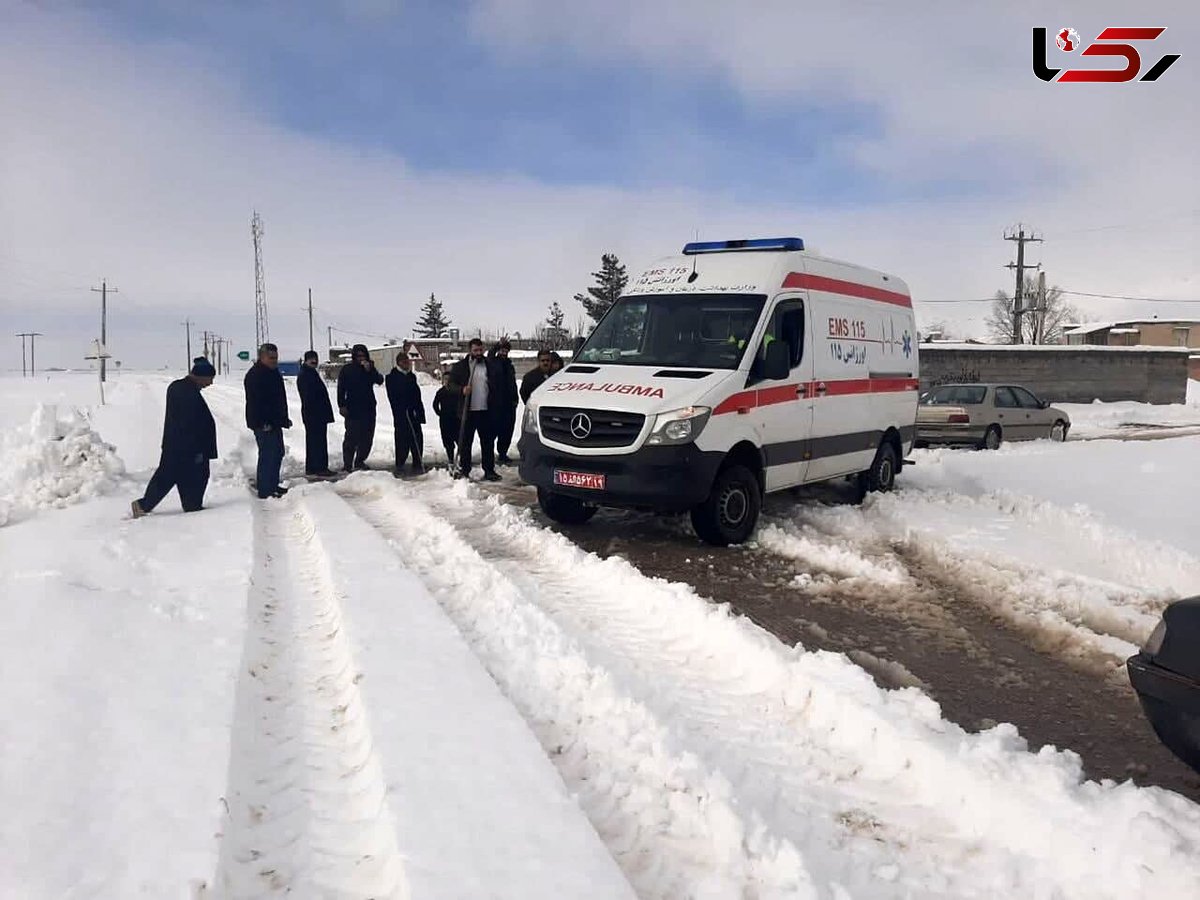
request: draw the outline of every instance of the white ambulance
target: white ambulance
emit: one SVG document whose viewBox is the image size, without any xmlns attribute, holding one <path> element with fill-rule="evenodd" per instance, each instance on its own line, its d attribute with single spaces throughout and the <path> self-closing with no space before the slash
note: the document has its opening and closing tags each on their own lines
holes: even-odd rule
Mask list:
<svg viewBox="0 0 1200 900">
<path fill-rule="evenodd" d="M 522 479 L 537 487 L 541 508 L 555 522 L 585 523 L 600 506 L 689 513 L 699 537 L 718 546 L 745 541 L 754 530 L 764 494 L 804 484 L 852 476 L 867 490 L 889 491 L 914 440 L 918 395 L 917 335 L 908 287 L 896 277 L 806 252 L 799 238 L 688 243 L 681 256 L 666 258 L 634 279 L 565 368 L 541 386 L 526 405 L 520 444 Z"/>
</svg>

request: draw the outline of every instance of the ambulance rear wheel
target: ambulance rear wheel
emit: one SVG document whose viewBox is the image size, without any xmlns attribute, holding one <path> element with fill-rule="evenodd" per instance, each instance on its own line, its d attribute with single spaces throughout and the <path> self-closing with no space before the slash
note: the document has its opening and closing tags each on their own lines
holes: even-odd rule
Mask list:
<svg viewBox="0 0 1200 900">
<path fill-rule="evenodd" d="M 596 506 L 590 506 L 575 498 L 555 493 L 539 488 L 537 493 L 540 508 L 547 517 L 557 523 L 567 525 L 578 525 L 586 523 L 594 516 L 597 510 Z"/>
<path fill-rule="evenodd" d="M 897 455 L 893 444 L 889 441 L 884 441 L 879 448 L 871 468 L 862 474 L 862 482 L 867 492 L 889 492 L 894 489 L 897 470 Z"/>
<path fill-rule="evenodd" d="M 694 530 L 703 541 L 718 546 L 743 543 L 754 532 L 761 507 L 761 491 L 757 478 L 749 469 L 740 465 L 730 465 L 719 472 L 707 499 L 691 511 L 691 518 Z"/>
</svg>

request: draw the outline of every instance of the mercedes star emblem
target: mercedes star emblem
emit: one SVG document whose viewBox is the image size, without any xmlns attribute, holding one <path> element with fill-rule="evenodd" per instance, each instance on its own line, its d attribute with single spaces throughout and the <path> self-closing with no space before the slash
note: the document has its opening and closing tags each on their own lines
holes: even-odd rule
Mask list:
<svg viewBox="0 0 1200 900">
<path fill-rule="evenodd" d="M 584 440 L 590 435 L 592 428 L 592 422 L 586 414 L 578 413 L 572 417 L 570 424 L 570 433 L 578 440 Z"/>
</svg>

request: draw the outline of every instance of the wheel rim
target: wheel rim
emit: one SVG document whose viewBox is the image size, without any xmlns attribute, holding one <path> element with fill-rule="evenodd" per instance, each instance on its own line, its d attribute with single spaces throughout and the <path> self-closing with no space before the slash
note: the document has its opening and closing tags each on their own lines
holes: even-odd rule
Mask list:
<svg viewBox="0 0 1200 900">
<path fill-rule="evenodd" d="M 1052 441 L 1061 441 L 1065 440 L 1065 430 L 1064 425 L 1061 423 L 1056 423 L 1052 426 L 1051 437 Z"/>
<path fill-rule="evenodd" d="M 994 429 L 990 429 L 987 434 L 985 444 L 990 449 L 997 449 L 1000 443 L 1000 437 L 998 432 Z"/>
<path fill-rule="evenodd" d="M 721 494 L 719 505 L 719 514 L 722 524 L 728 527 L 737 527 L 743 523 L 747 515 L 749 507 L 749 501 L 746 490 L 739 486 L 730 486 Z"/>
<path fill-rule="evenodd" d="M 890 458 L 884 458 L 881 462 L 878 475 L 878 481 L 881 487 L 886 487 L 890 486 L 893 480 L 893 465 Z"/>
</svg>

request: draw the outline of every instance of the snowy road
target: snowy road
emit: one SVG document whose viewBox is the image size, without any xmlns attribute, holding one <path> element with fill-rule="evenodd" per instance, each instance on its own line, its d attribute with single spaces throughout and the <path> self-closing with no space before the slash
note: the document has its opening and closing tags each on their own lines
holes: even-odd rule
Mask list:
<svg viewBox="0 0 1200 900">
<path fill-rule="evenodd" d="M 497 487 L 451 481 L 443 472 L 407 481 L 368 471 L 334 484 L 298 485 L 284 501 L 260 504 L 244 487 L 254 448 L 240 421 L 240 390 L 224 383 L 209 391 L 222 451 L 205 514 L 180 516 L 170 500 L 147 521 L 120 518 L 153 462 L 163 378 L 125 376 L 109 408 L 72 413 L 69 390 L 55 397 L 68 440 L 39 436 L 55 419 L 22 399 L 36 427 L 5 439 L 29 479 L 4 484 L 11 523 L 0 531 L 0 584 L 14 616 L 3 649 L 6 819 L 0 853 L 0 894 L 22 896 L 209 896 L 403 897 L 894 898 L 1187 896 L 1200 878 L 1200 810 L 1196 780 L 1159 748 L 1132 703 L 1118 666 L 1173 597 L 1200 588 L 1200 539 L 1165 515 L 1181 488 L 1164 477 L 1197 451 L 1197 437 L 1141 444 L 1101 441 L 1005 448 L 1000 454 L 923 453 L 898 494 L 854 506 L 829 488 L 771 499 L 755 545 L 720 551 L 699 545 L 680 522 L 604 511 L 589 526 L 560 533 L 541 520 L 513 474 Z M 375 461 L 390 454 L 389 422 L 381 415 Z M 1129 777 L 1180 792 L 1083 779 Z M 57 847 L 95 847 L 61 865 Z M 303 435 L 288 434 L 290 470 Z"/>
</svg>

